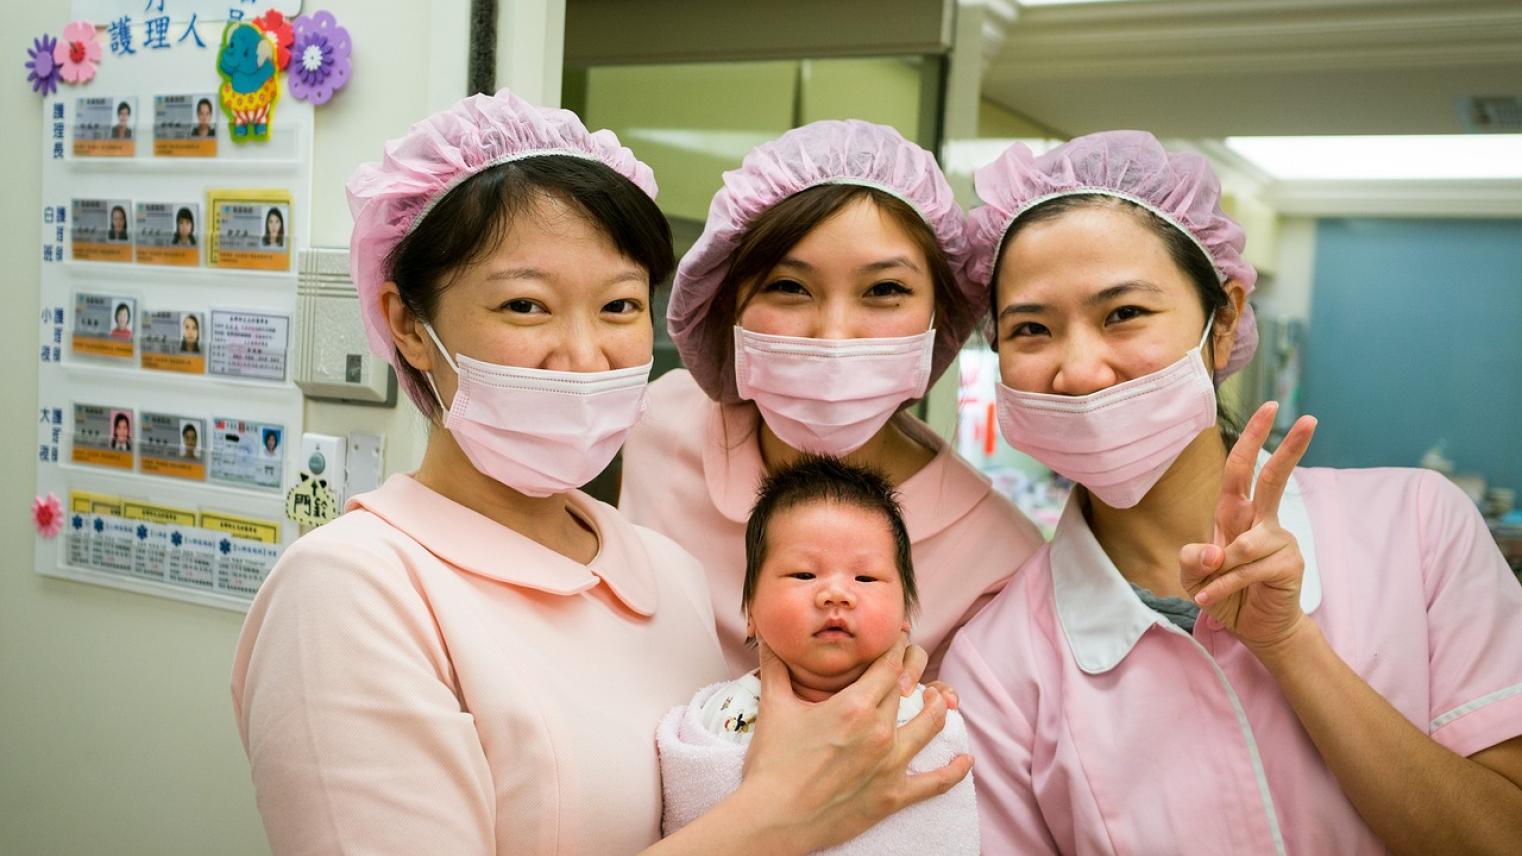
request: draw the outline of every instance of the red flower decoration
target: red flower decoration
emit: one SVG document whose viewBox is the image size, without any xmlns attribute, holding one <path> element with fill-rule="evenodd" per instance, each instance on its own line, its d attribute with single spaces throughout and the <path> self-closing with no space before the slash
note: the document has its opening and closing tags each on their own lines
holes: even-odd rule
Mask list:
<svg viewBox="0 0 1522 856">
<path fill-rule="evenodd" d="M 54 493 L 50 492 L 46 497 L 35 497 L 32 506 L 32 515 L 34 524 L 39 535 L 48 539 L 56 537 L 62 527 L 64 517 L 60 501 Z"/>
<path fill-rule="evenodd" d="M 253 20 L 253 24 L 276 48 L 276 67 L 281 70 L 286 70 L 291 58 L 291 48 L 294 41 L 294 32 L 290 21 L 286 19 L 282 13 L 276 10 L 271 10 Z"/>
</svg>

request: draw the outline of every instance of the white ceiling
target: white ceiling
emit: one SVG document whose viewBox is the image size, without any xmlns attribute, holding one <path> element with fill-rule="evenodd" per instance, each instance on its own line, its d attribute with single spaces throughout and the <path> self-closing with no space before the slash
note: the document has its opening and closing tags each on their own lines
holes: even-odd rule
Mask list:
<svg viewBox="0 0 1522 856">
<path fill-rule="evenodd" d="M 1144 128 L 1164 137 L 1218 138 L 1244 135 L 1443 134 L 1464 132 L 1458 102 L 1469 96 L 1522 96 L 1522 3 L 1517 0 L 1138 0 L 1134 2 L 1022 7 L 1017 0 L 982 0 L 988 7 L 982 96 L 1063 136 L 1113 128 Z"/>
</svg>

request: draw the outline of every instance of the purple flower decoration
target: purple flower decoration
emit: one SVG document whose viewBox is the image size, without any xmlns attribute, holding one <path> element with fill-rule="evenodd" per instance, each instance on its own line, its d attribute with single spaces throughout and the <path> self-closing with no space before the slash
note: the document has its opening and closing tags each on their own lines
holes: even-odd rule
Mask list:
<svg viewBox="0 0 1522 856">
<path fill-rule="evenodd" d="M 343 87 L 349 78 L 351 67 L 351 40 L 347 30 L 338 25 L 333 15 L 324 10 L 308 15 L 301 15 L 294 20 L 295 37 L 291 50 L 292 58 L 287 70 L 287 82 L 290 94 L 297 99 L 309 101 L 315 105 L 326 103 L 336 91 Z"/>
<path fill-rule="evenodd" d="M 58 39 L 45 34 L 34 40 L 34 46 L 27 51 L 29 59 L 24 63 L 29 72 L 27 78 L 34 92 L 47 97 L 56 91 L 60 73 L 59 67 L 53 58 Z"/>
</svg>

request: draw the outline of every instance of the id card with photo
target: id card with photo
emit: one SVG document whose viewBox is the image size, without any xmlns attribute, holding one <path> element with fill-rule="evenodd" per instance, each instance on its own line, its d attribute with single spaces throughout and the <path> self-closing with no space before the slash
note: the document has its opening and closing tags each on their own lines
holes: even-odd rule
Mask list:
<svg viewBox="0 0 1522 856">
<path fill-rule="evenodd" d="M 154 155 L 166 157 L 214 157 L 217 151 L 216 118 L 216 96 L 212 93 L 157 95 L 154 99 Z"/>
<path fill-rule="evenodd" d="M 71 203 L 71 258 L 82 261 L 131 262 L 133 257 L 133 232 L 131 219 L 132 201 L 124 199 L 74 199 Z"/>
<path fill-rule="evenodd" d="M 121 295 L 75 293 L 74 326 L 71 347 L 74 354 L 130 361 L 135 355 L 135 326 L 137 322 L 137 303 L 135 298 Z"/>
<path fill-rule="evenodd" d="M 135 411 L 131 408 L 79 403 L 73 406 L 73 434 L 72 459 L 74 463 L 128 470 L 133 469 L 133 451 L 135 443 Z"/>
<path fill-rule="evenodd" d="M 279 490 L 282 483 L 286 440 L 283 426 L 216 416 L 213 421 L 211 440 L 209 476 L 212 480 L 238 485 Z"/>
<path fill-rule="evenodd" d="M 289 340 L 289 316 L 250 312 L 213 309 L 210 313 L 210 354 L 208 368 L 211 374 L 240 378 L 275 381 L 285 381 Z"/>
<path fill-rule="evenodd" d="M 206 365 L 205 348 L 203 341 L 204 318 L 203 313 L 171 310 L 156 310 L 143 313 L 139 341 L 142 369 L 199 374 L 204 373 Z"/>
<path fill-rule="evenodd" d="M 197 481 L 204 480 L 206 475 L 206 420 L 201 418 L 144 411 L 141 415 L 139 434 L 140 472 Z"/>
<path fill-rule="evenodd" d="M 101 96 L 76 98 L 73 144 L 73 155 L 78 156 L 111 157 L 133 157 L 135 153 L 135 141 L 138 112 L 136 96 Z"/>
<path fill-rule="evenodd" d="M 282 191 L 248 191 L 214 190 L 208 192 L 209 208 L 212 219 L 209 242 L 208 264 L 218 267 L 271 271 L 290 270 L 292 214 L 289 194 Z"/>
<path fill-rule="evenodd" d="M 157 264 L 181 266 L 197 266 L 200 262 L 200 250 L 198 232 L 201 221 L 199 203 L 188 202 L 140 202 L 136 204 L 135 223 L 136 262 L 144 264 Z"/>
</svg>

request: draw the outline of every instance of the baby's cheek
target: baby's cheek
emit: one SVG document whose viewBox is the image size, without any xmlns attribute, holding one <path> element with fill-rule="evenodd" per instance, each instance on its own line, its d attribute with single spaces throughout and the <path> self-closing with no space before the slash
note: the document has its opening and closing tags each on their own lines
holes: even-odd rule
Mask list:
<svg viewBox="0 0 1522 856">
<path fill-rule="evenodd" d="M 806 604 L 796 604 L 786 597 L 772 597 L 763 604 L 758 604 L 753 613 L 758 636 L 784 661 L 789 661 L 791 655 L 802 650 L 811 638 L 813 617 Z"/>
<path fill-rule="evenodd" d="M 863 651 L 874 658 L 887 651 L 898 639 L 905 622 L 905 614 L 901 602 L 889 600 L 878 604 L 872 609 L 862 611 L 858 627 L 858 641 Z"/>
</svg>

